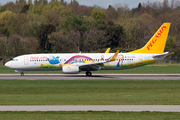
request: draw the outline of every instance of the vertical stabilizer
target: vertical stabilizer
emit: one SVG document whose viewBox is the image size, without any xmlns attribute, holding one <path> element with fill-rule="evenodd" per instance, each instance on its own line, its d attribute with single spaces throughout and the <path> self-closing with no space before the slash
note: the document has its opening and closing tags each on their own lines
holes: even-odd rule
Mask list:
<svg viewBox="0 0 180 120">
<path fill-rule="evenodd" d="M 139 49 L 138 49 L 134 51 L 128 52 L 131 53 L 148 53 L 159 54 L 163 54 L 166 43 L 167 37 L 169 32 L 170 26 L 171 23 L 164 23 L 154 35 L 143 48 Z"/>
</svg>

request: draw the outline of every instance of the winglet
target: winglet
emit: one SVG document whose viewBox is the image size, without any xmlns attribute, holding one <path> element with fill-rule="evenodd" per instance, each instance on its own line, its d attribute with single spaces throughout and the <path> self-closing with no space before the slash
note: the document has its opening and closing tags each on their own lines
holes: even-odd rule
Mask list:
<svg viewBox="0 0 180 120">
<path fill-rule="evenodd" d="M 117 50 L 117 51 L 114 55 L 109 61 L 109 62 L 114 61 L 115 61 L 119 52 L 119 50 Z"/>
<path fill-rule="evenodd" d="M 109 53 L 109 52 L 111 48 L 108 48 L 105 52 L 105 53 Z"/>
</svg>

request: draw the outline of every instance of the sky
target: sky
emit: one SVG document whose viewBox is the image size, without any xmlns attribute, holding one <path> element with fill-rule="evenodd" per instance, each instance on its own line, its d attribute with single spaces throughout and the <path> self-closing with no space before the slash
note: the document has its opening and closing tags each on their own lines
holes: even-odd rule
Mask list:
<svg viewBox="0 0 180 120">
<path fill-rule="evenodd" d="M 146 2 L 148 1 L 153 2 L 158 1 L 162 2 L 164 0 L 76 0 L 78 1 L 80 5 L 92 6 L 96 5 L 101 7 L 104 8 L 108 8 L 109 5 L 113 5 L 121 3 L 119 4 L 124 5 L 124 4 L 128 5 L 130 9 L 135 8 L 137 7 L 140 2 L 143 3 L 141 2 Z M 14 2 L 17 0 L 0 0 L 1 5 L 3 5 L 7 3 L 8 2 Z M 70 3 L 71 0 L 63 0 L 66 1 L 68 3 Z M 51 0 L 47 0 L 49 1 Z"/>
</svg>

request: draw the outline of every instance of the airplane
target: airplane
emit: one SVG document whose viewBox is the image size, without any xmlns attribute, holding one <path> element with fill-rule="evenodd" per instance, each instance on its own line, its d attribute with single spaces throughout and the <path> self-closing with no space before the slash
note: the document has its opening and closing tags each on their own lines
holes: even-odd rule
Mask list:
<svg viewBox="0 0 180 120">
<path fill-rule="evenodd" d="M 116 53 L 109 53 L 110 49 L 110 48 L 107 49 L 105 53 L 60 53 L 38 54 L 32 54 L 22 55 L 14 58 L 10 61 L 5 64 L 6 68 L 7 67 L 15 70 L 15 72 L 20 72 L 22 77 L 24 75 L 23 71 L 45 71 L 58 70 L 62 71 L 63 74 L 77 74 L 82 71 L 86 71 L 86 76 L 90 76 L 92 75 L 91 71 L 106 70 L 120 70 L 134 68 L 154 63 L 165 59 L 166 56 L 173 54 L 174 53 L 164 52 L 164 50 L 171 23 L 163 23 L 162 25 L 147 43 L 145 46 L 140 49 L 135 50 L 127 53 L 119 53 L 119 49 Z"/>
</svg>

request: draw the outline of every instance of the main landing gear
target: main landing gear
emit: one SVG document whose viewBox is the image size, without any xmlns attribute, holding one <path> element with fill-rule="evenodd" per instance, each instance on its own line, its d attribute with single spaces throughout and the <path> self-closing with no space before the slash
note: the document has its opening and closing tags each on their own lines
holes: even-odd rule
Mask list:
<svg viewBox="0 0 180 120">
<path fill-rule="evenodd" d="M 21 72 L 21 76 L 24 76 L 24 74 L 25 73 Z"/>
<path fill-rule="evenodd" d="M 92 73 L 87 71 L 86 74 L 86 76 L 92 76 Z"/>
</svg>

